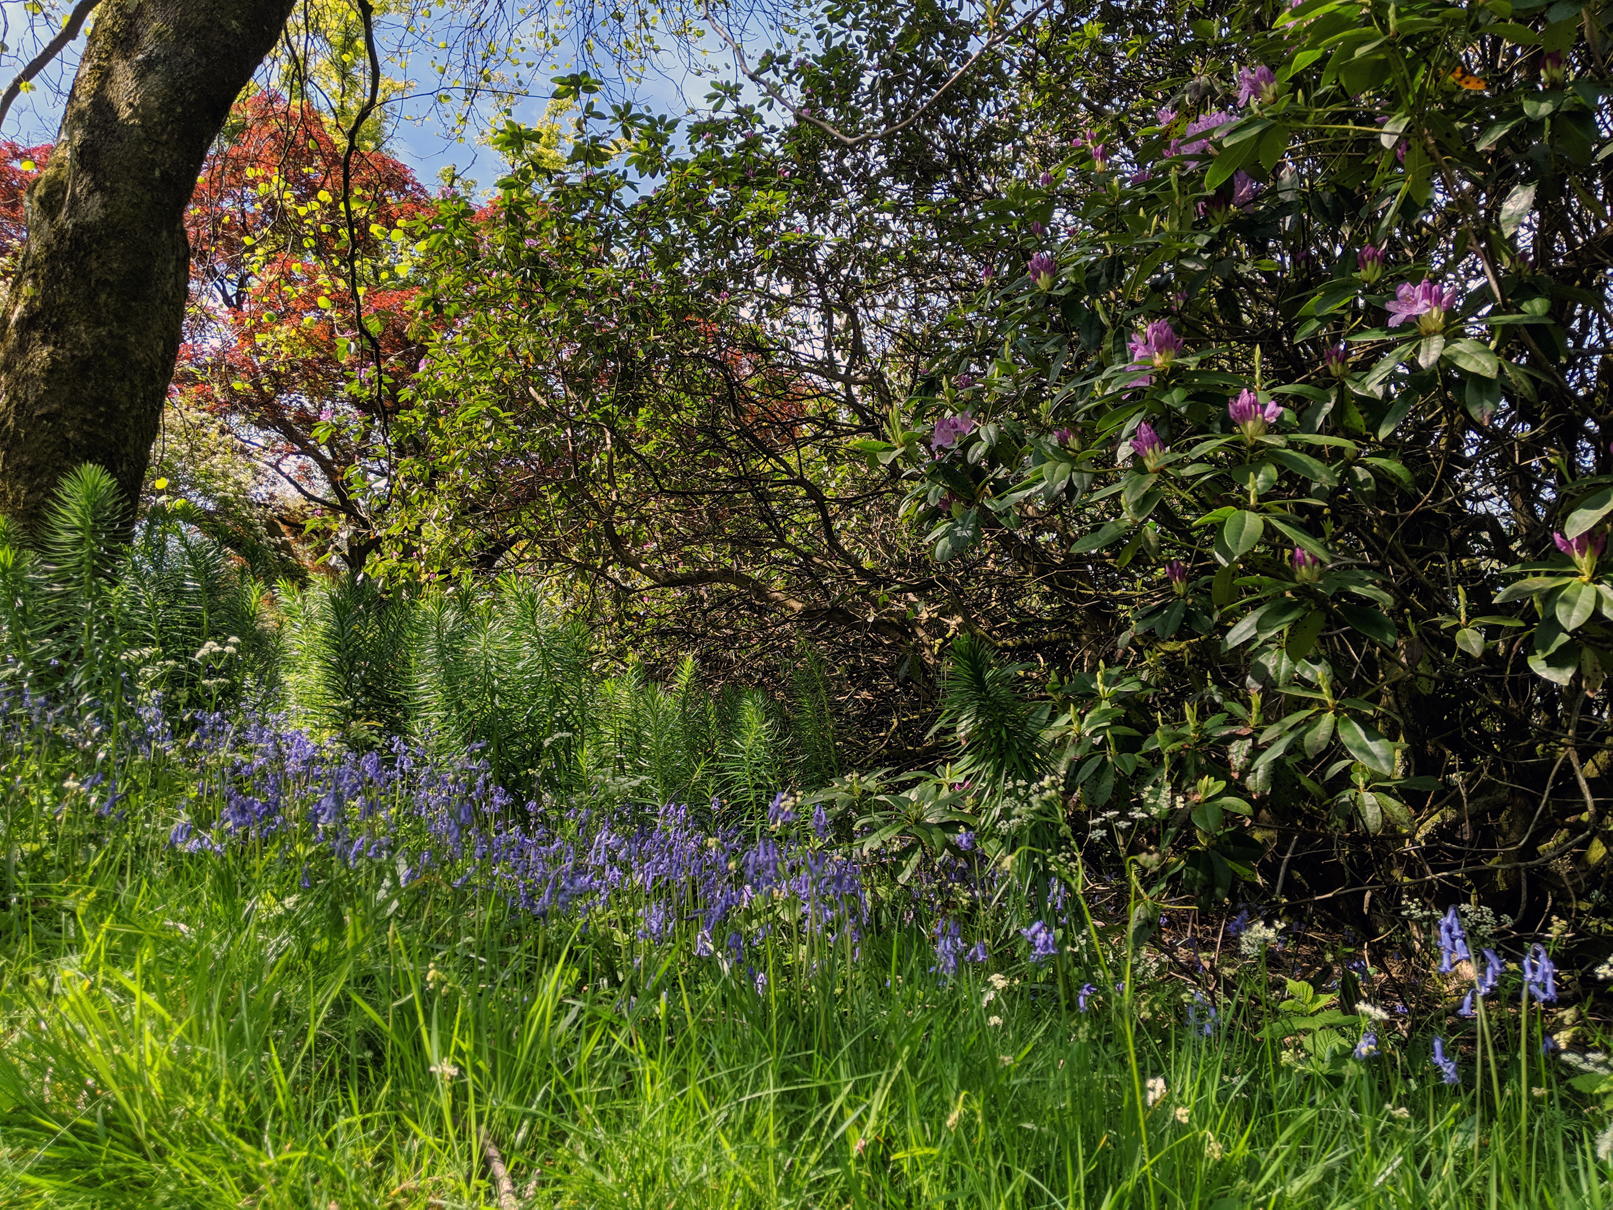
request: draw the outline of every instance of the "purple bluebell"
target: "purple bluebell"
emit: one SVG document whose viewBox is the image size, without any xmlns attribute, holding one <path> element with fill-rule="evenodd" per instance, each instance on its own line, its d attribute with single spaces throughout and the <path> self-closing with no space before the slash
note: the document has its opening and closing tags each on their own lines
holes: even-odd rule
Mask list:
<svg viewBox="0 0 1613 1210">
<path fill-rule="evenodd" d="M 1442 973 L 1450 973 L 1455 962 L 1470 960 L 1471 955 L 1467 942 L 1465 931 L 1460 921 L 1456 906 L 1451 904 L 1439 925 L 1439 943 L 1441 950 L 1441 958 L 1439 969 Z"/>
<path fill-rule="evenodd" d="M 1450 1085 L 1456 1085 L 1460 1083 L 1460 1075 L 1454 1057 L 1448 1058 L 1445 1054 L 1443 1038 L 1436 1036 L 1433 1041 L 1432 1062 L 1440 1071 L 1443 1083 Z"/>
<path fill-rule="evenodd" d="M 1044 921 L 1038 920 L 1028 927 L 1021 930 L 1021 934 L 1030 944 L 1030 956 L 1032 961 L 1038 964 L 1057 955 L 1058 949 L 1054 932 Z"/>
<path fill-rule="evenodd" d="M 1531 996 L 1540 1003 L 1556 1002 L 1555 967 L 1544 945 L 1535 944 L 1523 961 L 1521 968 L 1524 982 L 1523 1001 L 1526 1005 Z"/>
</svg>

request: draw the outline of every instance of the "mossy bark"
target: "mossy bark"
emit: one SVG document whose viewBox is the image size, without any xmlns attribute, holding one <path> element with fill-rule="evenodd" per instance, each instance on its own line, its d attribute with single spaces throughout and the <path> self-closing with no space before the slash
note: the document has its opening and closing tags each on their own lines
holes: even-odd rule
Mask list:
<svg viewBox="0 0 1613 1210">
<path fill-rule="evenodd" d="M 131 502 L 140 490 L 177 355 L 189 273 L 189 247 L 182 218 L 207 151 L 226 120 L 231 104 L 279 35 L 294 0 L 103 0 L 91 29 L 50 160 L 26 197 L 27 242 L 15 277 L 0 306 L 0 511 L 31 527 L 39 519 L 60 476 L 85 461 L 104 466 Z"/>
</svg>

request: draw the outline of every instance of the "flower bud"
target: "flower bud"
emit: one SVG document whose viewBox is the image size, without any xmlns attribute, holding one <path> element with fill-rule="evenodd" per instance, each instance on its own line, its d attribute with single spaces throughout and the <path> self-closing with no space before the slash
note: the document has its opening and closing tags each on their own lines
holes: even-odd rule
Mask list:
<svg viewBox="0 0 1613 1210">
<path fill-rule="evenodd" d="M 1357 254 L 1359 275 L 1364 284 L 1371 285 L 1381 279 L 1384 269 L 1384 251 L 1368 243 Z"/>
<path fill-rule="evenodd" d="M 1336 378 L 1342 379 L 1348 375 L 1350 359 L 1346 345 L 1342 341 L 1326 349 L 1324 356 L 1324 365 L 1329 374 Z"/>
<path fill-rule="evenodd" d="M 1146 470 L 1151 473 L 1158 470 L 1166 452 L 1165 444 L 1147 421 L 1140 423 L 1130 444 L 1134 454 L 1142 458 Z"/>
<path fill-rule="evenodd" d="M 1038 289 L 1049 290 L 1054 283 L 1057 270 L 1057 264 L 1047 252 L 1038 252 L 1031 259 L 1027 267 L 1027 273 Z"/>
<path fill-rule="evenodd" d="M 1179 596 L 1185 594 L 1189 574 L 1186 565 L 1178 559 L 1172 559 L 1165 565 L 1165 574 L 1173 589 Z"/>
<path fill-rule="evenodd" d="M 1319 580 L 1322 574 L 1320 560 L 1302 548 L 1296 546 L 1291 553 L 1291 563 L 1296 581 L 1302 583 L 1313 583 Z"/>
</svg>

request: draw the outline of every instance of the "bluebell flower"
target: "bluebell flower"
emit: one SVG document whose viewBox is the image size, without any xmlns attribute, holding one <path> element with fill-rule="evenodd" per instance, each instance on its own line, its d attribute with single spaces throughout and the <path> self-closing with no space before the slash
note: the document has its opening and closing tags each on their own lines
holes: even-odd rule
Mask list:
<svg viewBox="0 0 1613 1210">
<path fill-rule="evenodd" d="M 1219 1017 L 1216 1009 L 1199 992 L 1195 992 L 1195 1001 L 1188 1006 L 1188 1018 L 1190 1027 L 1205 1037 L 1211 1037 Z"/>
<path fill-rule="evenodd" d="M 1485 963 L 1484 970 L 1478 981 L 1478 992 L 1481 997 L 1486 997 L 1493 993 L 1497 986 L 1505 966 L 1504 962 L 1493 949 L 1485 948 L 1480 951 Z"/>
<path fill-rule="evenodd" d="M 1474 991 L 1469 989 L 1457 1010 L 1457 1015 L 1466 1018 L 1472 1018 L 1477 1015 L 1474 1006 Z"/>
<path fill-rule="evenodd" d="M 1441 1070 L 1443 1083 L 1450 1085 L 1456 1085 L 1460 1083 L 1460 1077 L 1455 1059 L 1446 1057 L 1444 1050 L 1444 1042 L 1442 1038 L 1436 1036 L 1433 1042 L 1432 1064 Z"/>
<path fill-rule="evenodd" d="M 1554 965 L 1544 946 L 1536 943 L 1522 962 L 1522 972 L 1524 980 L 1523 999 L 1525 1005 L 1532 994 L 1538 1002 L 1549 1003 L 1557 1000 Z"/>
<path fill-rule="evenodd" d="M 1077 998 L 1079 1011 L 1083 1013 L 1087 1011 L 1090 997 L 1096 994 L 1099 988 L 1090 983 L 1084 983 L 1080 989 Z"/>
<path fill-rule="evenodd" d="M 964 948 L 960 936 L 960 928 L 956 921 L 944 919 L 938 922 L 935 929 L 936 949 L 938 960 L 938 967 L 931 967 L 932 971 L 938 969 L 944 974 L 950 976 L 955 975 Z"/>
<path fill-rule="evenodd" d="M 978 940 L 965 956 L 965 960 L 972 963 L 984 963 L 989 959 L 990 955 L 987 943 L 983 940 Z"/>
<path fill-rule="evenodd" d="M 1039 963 L 1057 955 L 1058 949 L 1054 931 L 1044 922 L 1038 919 L 1028 928 L 1021 930 L 1021 934 L 1031 945 L 1030 957 L 1034 963 Z"/>
<path fill-rule="evenodd" d="M 1441 949 L 1441 961 L 1439 969 L 1442 973 L 1451 973 L 1454 962 L 1471 959 L 1464 929 L 1459 920 L 1456 906 L 1452 905 L 1439 923 L 1439 938 Z"/>
<path fill-rule="evenodd" d="M 1375 1032 L 1368 1032 L 1361 1039 L 1354 1048 L 1353 1055 L 1358 1060 L 1365 1060 L 1379 1055 L 1379 1046 L 1378 1037 Z"/>
</svg>

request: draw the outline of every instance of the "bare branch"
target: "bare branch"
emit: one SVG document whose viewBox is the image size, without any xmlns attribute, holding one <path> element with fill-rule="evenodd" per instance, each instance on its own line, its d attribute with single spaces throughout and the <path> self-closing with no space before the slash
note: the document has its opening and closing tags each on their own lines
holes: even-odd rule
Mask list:
<svg viewBox="0 0 1613 1210">
<path fill-rule="evenodd" d="M 0 98 L 0 126 L 2 126 L 11 106 L 22 91 L 24 85 L 30 81 L 41 71 L 70 43 L 75 39 L 91 11 L 97 6 L 100 0 L 80 0 L 60 32 L 51 41 L 14 79 Z"/>
<path fill-rule="evenodd" d="M 896 134 L 913 124 L 990 51 L 1004 44 L 1049 8 L 1052 0 L 1045 0 L 1014 26 L 1004 31 L 992 33 L 980 49 L 952 74 L 938 89 L 904 120 L 880 130 L 850 137 L 833 125 L 806 114 L 757 72 L 751 69 L 739 45 L 715 19 L 711 12 L 709 0 L 701 0 L 704 16 L 715 32 L 731 49 L 741 72 L 774 100 L 796 116 L 798 121 L 804 121 L 822 130 L 849 148 Z"/>
</svg>

